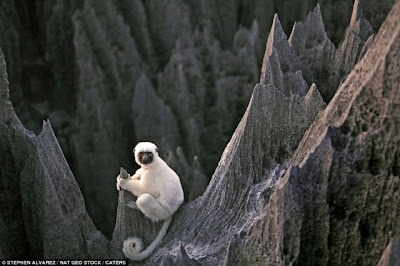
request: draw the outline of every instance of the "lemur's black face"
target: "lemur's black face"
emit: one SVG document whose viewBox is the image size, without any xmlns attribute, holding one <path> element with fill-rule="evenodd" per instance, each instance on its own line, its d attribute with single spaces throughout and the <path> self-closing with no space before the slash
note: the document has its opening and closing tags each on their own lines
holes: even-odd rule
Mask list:
<svg viewBox="0 0 400 266">
<path fill-rule="evenodd" d="M 152 152 L 139 152 L 138 156 L 139 158 L 140 163 L 145 164 L 150 164 L 153 160 L 153 156 L 154 156 Z"/>
<path fill-rule="evenodd" d="M 158 158 L 158 149 L 156 145 L 150 142 L 139 142 L 135 147 L 133 151 L 136 163 L 142 166 L 150 167 L 152 163 L 154 163 Z"/>
</svg>

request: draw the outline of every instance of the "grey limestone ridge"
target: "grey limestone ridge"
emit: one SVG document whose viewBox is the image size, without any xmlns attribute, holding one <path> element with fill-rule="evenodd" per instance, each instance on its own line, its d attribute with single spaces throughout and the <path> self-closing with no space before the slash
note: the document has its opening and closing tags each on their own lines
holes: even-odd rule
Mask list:
<svg viewBox="0 0 400 266">
<path fill-rule="evenodd" d="M 139 141 L 150 140 L 165 147 L 160 150 L 162 157 L 178 158 L 176 171 L 184 178 L 186 200 L 190 201 L 204 192 L 205 184 L 209 182 L 223 150 L 244 113 L 260 74 L 260 68 L 264 68 L 261 85 L 272 84 L 287 96 L 292 93 L 304 96 L 314 82 L 326 104 L 332 98 L 340 82 L 366 52 L 394 0 L 378 0 L 356 1 L 352 19 L 341 44 L 336 48 L 333 43 L 338 44 L 342 39 L 350 17 L 353 2 L 349 0 L 322 0 L 304 22 L 297 22 L 290 33 L 293 21 L 303 19 L 316 4 L 317 0 L 228 0 L 217 2 L 209 0 L 190 1 L 174 0 L 50 0 L 46 1 L 0 1 L 0 44 L 6 58 L 10 83 L 12 87 L 10 96 L 18 116 L 27 129 L 40 133 L 42 120 L 50 119 L 58 141 L 86 200 L 86 207 L 96 226 L 109 238 L 112 234 L 118 195 L 114 188 L 113 179 L 121 165 L 132 173 L 136 166 L 132 158 L 132 147 Z M 264 52 L 268 35 L 271 40 Z M 270 24 L 274 24 L 269 35 Z"/>
<path fill-rule="evenodd" d="M 96 229 L 92 221 L 87 214 L 81 192 L 60 148 L 49 121 L 44 121 L 42 131 L 38 136 L 24 128 L 15 113 L 9 98 L 9 92 L 5 61 L 2 52 L 0 52 L 0 73 L 1 77 L 0 86 L 0 146 L 2 166 L 1 171 L 1 233 L 0 237 L 2 258 L 73 258 L 80 257 L 84 258 L 108 256 L 109 252 L 109 244 L 105 237 Z"/>
<path fill-rule="evenodd" d="M 184 159 L 189 163 L 179 162 L 178 174 L 185 178 L 185 196 L 188 201 L 204 192 L 204 183 L 208 183 L 224 148 L 245 111 L 254 86 L 259 78 L 266 38 L 275 12 L 279 13 L 283 27 L 287 32 L 295 20 L 303 19 L 309 10 L 316 5 L 316 0 L 267 1 L 263 0 L 186 1 L 178 0 L 49 0 L 45 1 L 0 1 L 0 43 L 6 59 L 11 89 L 10 96 L 18 116 L 27 129 L 40 133 L 42 120 L 50 119 L 58 141 L 81 189 L 86 202 L 87 209 L 95 224 L 107 237 L 111 237 L 114 224 L 117 194 L 112 183 L 121 165 L 132 173 L 135 169 L 131 149 L 138 141 L 149 140 L 164 146 L 160 151 L 163 157 Z M 321 7 L 327 31 L 337 44 L 341 39 L 351 12 L 352 3 L 348 0 L 323 0 Z M 381 6 L 382 11 L 365 12 L 367 20 L 373 16 L 377 30 L 388 11 Z M 287 83 L 301 81 L 300 73 L 288 73 L 282 68 Z M 324 86 L 315 82 L 322 93 Z M 314 81 L 308 81 L 307 90 Z"/>
<path fill-rule="evenodd" d="M 391 266 L 400 265 L 400 238 L 396 238 L 398 239 L 393 239 L 386 248 L 382 256 L 377 265 L 380 266 Z"/>
<path fill-rule="evenodd" d="M 171 166 L 181 167 L 183 187 L 189 188 L 191 202 L 182 206 L 175 214 L 167 235 L 157 250 L 141 264 L 154 265 L 374 265 L 395 265 L 399 262 L 400 205 L 400 2 L 380 1 L 382 14 L 363 1 L 355 0 L 351 22 L 342 43 L 337 50 L 326 35 L 319 6 L 302 22 L 296 23 L 288 39 L 276 14 L 267 41 L 259 84 L 255 85 L 246 110 L 222 155 L 209 185 L 197 157 L 188 161 L 181 148 L 173 147 L 184 136 L 186 142 L 200 145 L 206 117 L 192 110 L 194 103 L 200 108 L 208 107 L 210 103 L 195 101 L 210 93 L 205 87 L 204 73 L 218 74 L 217 84 L 228 84 L 233 87 L 219 86 L 213 111 L 221 114 L 220 119 L 232 115 L 235 104 L 223 100 L 225 95 L 242 90 L 228 75 L 249 83 L 246 72 L 232 73 L 220 62 L 253 67 L 257 23 L 253 24 L 253 31 L 242 29 L 235 37 L 237 53 L 247 59 L 240 62 L 232 54 L 223 53 L 208 31 L 188 31 L 172 43 L 170 36 L 178 36 L 172 17 L 159 17 L 160 21 L 150 25 L 164 29 L 157 40 L 161 50 L 171 51 L 171 57 L 159 58 L 155 55 L 147 18 L 132 14 L 138 31 L 130 33 L 111 1 L 99 1 L 102 7 L 85 0 L 82 10 L 73 14 L 74 36 L 79 71 L 78 112 L 88 114 L 77 119 L 82 126 L 72 139 L 74 150 L 82 163 L 77 166 L 78 172 L 90 170 L 93 180 L 87 182 L 85 189 L 89 189 L 99 176 L 107 176 L 109 185 L 115 188 L 115 178 L 129 141 L 122 133 L 145 121 L 146 101 L 154 103 L 159 111 L 149 118 L 153 121 L 163 120 L 155 126 L 147 125 L 134 133 L 158 140 L 165 151 L 164 158 Z M 127 208 L 124 204 L 134 198 L 128 193 L 120 191 L 114 231 L 110 242 L 98 231 L 87 213 L 81 192 L 64 156 L 49 121 L 43 122 L 41 134 L 36 135 L 22 125 L 9 98 L 8 80 L 4 57 L 0 52 L 0 200 L 0 258 L 122 258 L 121 245 L 126 237 L 136 235 L 143 238 L 145 245 L 151 242 L 160 228 L 160 223 L 152 223 L 138 211 Z M 173 5 L 146 5 L 155 14 L 165 8 L 184 10 L 179 1 L 172 1 Z M 149 77 L 145 69 L 161 63 L 157 60 L 164 60 L 165 69 L 156 77 Z M 206 71 L 197 55 L 216 56 L 215 64 Z M 120 119 L 128 113 L 137 113 L 131 119 L 131 128 Z M 200 50 L 199 42 L 208 43 L 207 53 Z M 140 10 L 141 1 L 132 1 L 130 5 L 140 5 L 131 10 Z M 94 147 L 102 148 L 102 156 L 96 156 Z M 99 192 L 97 201 L 110 199 Z M 208 130 L 225 131 L 216 124 Z M 138 43 L 133 42 L 132 36 L 143 36 Z M 121 80 L 128 80 L 131 88 L 121 85 Z M 220 31 L 221 40 L 228 40 L 233 36 L 226 36 Z M 229 16 L 221 19 L 220 24 L 229 21 Z M 187 113 L 193 114 L 188 120 L 183 119 Z M 157 78 L 158 90 L 152 85 Z M 146 53 L 138 54 L 135 47 Z M 105 163 L 113 168 L 102 168 Z"/>
</svg>

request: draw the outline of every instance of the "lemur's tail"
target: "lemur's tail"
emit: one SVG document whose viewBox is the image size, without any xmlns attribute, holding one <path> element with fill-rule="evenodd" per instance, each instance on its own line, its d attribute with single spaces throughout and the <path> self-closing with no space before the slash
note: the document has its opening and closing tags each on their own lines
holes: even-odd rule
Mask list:
<svg viewBox="0 0 400 266">
<path fill-rule="evenodd" d="M 142 251 L 143 247 L 143 240 L 137 237 L 134 237 L 126 239 L 123 244 L 123 252 L 126 257 L 134 261 L 139 261 L 144 259 L 148 257 L 161 242 L 166 234 L 167 231 L 172 220 L 172 216 L 171 216 L 163 222 L 162 228 L 160 230 L 157 236 L 152 242 L 146 249 Z"/>
</svg>

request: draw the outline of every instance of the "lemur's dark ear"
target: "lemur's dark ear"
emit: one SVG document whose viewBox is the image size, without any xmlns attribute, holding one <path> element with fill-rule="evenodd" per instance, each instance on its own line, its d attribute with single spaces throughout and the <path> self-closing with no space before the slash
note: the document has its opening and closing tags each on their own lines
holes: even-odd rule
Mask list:
<svg viewBox="0 0 400 266">
<path fill-rule="evenodd" d="M 133 153 L 135 153 L 135 149 L 133 149 Z"/>
<path fill-rule="evenodd" d="M 156 146 L 156 151 L 158 154 L 158 148 Z"/>
</svg>

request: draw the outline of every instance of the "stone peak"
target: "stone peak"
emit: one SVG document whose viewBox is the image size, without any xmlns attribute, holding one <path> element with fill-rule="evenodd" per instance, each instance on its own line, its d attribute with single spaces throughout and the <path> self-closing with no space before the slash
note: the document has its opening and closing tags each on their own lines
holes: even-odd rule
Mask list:
<svg viewBox="0 0 400 266">
<path fill-rule="evenodd" d="M 295 22 L 290 35 L 288 42 L 293 46 L 294 38 L 298 38 L 303 39 L 305 34 L 309 35 L 313 33 L 320 34 L 326 39 L 328 38 L 326 33 L 324 24 L 319 4 L 317 4 L 313 11 L 309 12 L 308 16 L 304 22 Z"/>
<path fill-rule="evenodd" d="M 317 23 L 318 27 L 318 28 L 322 28 L 325 32 L 324 27 L 324 25 L 319 3 L 318 3 L 314 9 L 313 11 L 309 12 L 308 16 L 306 20 L 307 21 L 311 21 Z"/>
<path fill-rule="evenodd" d="M 268 37 L 266 49 L 265 54 L 269 55 L 272 53 L 273 49 L 272 49 L 277 43 L 283 41 L 281 40 L 287 41 L 287 35 L 285 34 L 279 19 L 278 15 L 275 13 L 273 20 L 273 23 L 271 27 L 271 30 Z"/>
<path fill-rule="evenodd" d="M 353 7 L 353 9 L 351 18 L 350 22 L 350 26 L 354 26 L 361 17 L 362 19 L 363 14 L 362 9 L 360 4 L 360 0 L 355 0 Z"/>
</svg>

